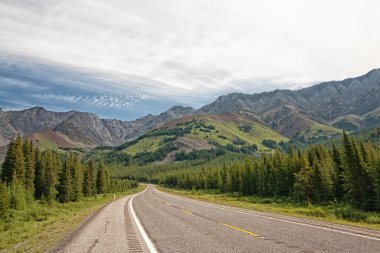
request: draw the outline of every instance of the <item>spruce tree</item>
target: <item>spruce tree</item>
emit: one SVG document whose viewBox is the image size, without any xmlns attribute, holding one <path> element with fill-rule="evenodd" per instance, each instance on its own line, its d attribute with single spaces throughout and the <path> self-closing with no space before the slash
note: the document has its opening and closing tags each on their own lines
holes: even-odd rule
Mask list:
<svg viewBox="0 0 380 253">
<path fill-rule="evenodd" d="M 18 136 L 16 140 L 15 155 L 14 165 L 15 167 L 14 175 L 16 175 L 17 179 L 21 181 L 21 183 L 23 183 L 25 179 L 25 162 L 23 150 L 23 144 L 21 136 Z"/>
<path fill-rule="evenodd" d="M 10 202 L 11 208 L 18 210 L 24 210 L 26 206 L 26 202 L 25 189 L 23 184 L 22 181 L 18 180 L 16 176 L 14 175 L 12 180 L 11 189 L 11 197 Z"/>
<path fill-rule="evenodd" d="M 70 153 L 71 161 L 71 166 L 72 186 L 72 201 L 79 201 L 83 195 L 82 193 L 83 185 L 83 176 L 82 167 L 79 160 L 78 156 L 74 153 Z"/>
<path fill-rule="evenodd" d="M 8 182 L 9 184 L 12 180 L 12 177 L 14 173 L 15 169 L 15 164 L 14 164 L 16 153 L 16 142 L 15 140 L 11 140 L 8 146 L 7 152 L 5 158 L 5 159 L 2 165 L 1 178 L 2 180 Z"/>
<path fill-rule="evenodd" d="M 8 211 L 10 207 L 9 189 L 8 188 L 7 183 L 5 182 L 0 181 L 0 217 L 5 215 Z"/>
<path fill-rule="evenodd" d="M 312 177 L 313 171 L 312 173 L 312 168 L 310 168 L 308 161 L 302 154 L 300 158 L 300 159 L 302 166 L 300 170 L 295 174 L 295 182 L 293 188 L 293 192 L 294 198 L 300 201 L 311 201 L 312 197 L 313 190 Z"/>
<path fill-rule="evenodd" d="M 40 155 L 39 149 L 36 148 L 35 153 L 35 177 L 34 181 L 35 189 L 35 198 L 37 199 L 41 199 L 43 195 L 44 188 L 45 174 L 45 168 L 43 160 L 44 159 L 42 155 L 41 153 Z"/>
<path fill-rule="evenodd" d="M 45 150 L 42 155 L 42 165 L 44 173 L 43 184 L 43 195 L 44 199 L 50 202 L 54 201 L 56 197 L 57 192 L 56 188 L 58 181 L 58 175 L 57 175 L 59 167 L 58 155 L 54 152 L 51 150 Z"/>
<path fill-rule="evenodd" d="M 334 196 L 338 201 L 343 200 L 344 195 L 344 191 L 343 184 L 344 184 L 343 173 L 342 157 L 340 152 L 336 145 L 334 144 L 332 148 L 332 158 L 334 162 L 334 166 L 335 170 L 333 181 L 334 181 Z"/>
<path fill-rule="evenodd" d="M 35 187 L 34 183 L 35 179 L 35 152 L 32 141 L 30 140 L 25 140 L 23 148 L 25 161 L 25 177 L 24 182 L 25 188 L 30 195 L 34 196 L 35 191 Z"/>
<path fill-rule="evenodd" d="M 92 160 L 90 160 L 86 166 L 84 171 L 83 188 L 83 195 L 87 197 L 92 196 L 94 196 L 96 193 L 95 180 L 95 169 Z"/>
<path fill-rule="evenodd" d="M 100 161 L 97 174 L 96 183 L 97 192 L 98 194 L 102 194 L 106 193 L 107 189 L 107 174 L 105 166 L 103 162 L 104 161 Z"/>
<path fill-rule="evenodd" d="M 67 157 L 66 155 L 64 164 L 62 170 L 60 171 L 59 178 L 58 191 L 58 195 L 57 197 L 59 202 L 64 203 L 70 202 L 71 200 L 72 192 L 71 194 L 72 188 L 72 182 L 71 169 L 70 162 L 68 156 Z"/>
</svg>

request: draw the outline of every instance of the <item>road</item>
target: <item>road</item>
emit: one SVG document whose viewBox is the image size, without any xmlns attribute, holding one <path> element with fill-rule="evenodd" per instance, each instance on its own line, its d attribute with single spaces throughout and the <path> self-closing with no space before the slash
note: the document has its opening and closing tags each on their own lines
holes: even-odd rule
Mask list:
<svg viewBox="0 0 380 253">
<path fill-rule="evenodd" d="M 249 211 L 243 209 L 233 208 L 192 200 L 161 192 L 150 185 L 143 192 L 134 196 L 128 196 L 113 202 L 104 208 L 90 220 L 81 227 L 73 237 L 68 240 L 59 248 L 58 252 L 171 252 L 175 253 L 188 252 L 300 252 L 306 253 L 319 252 L 380 252 L 380 232 L 375 231 L 289 217 L 280 215 Z"/>
<path fill-rule="evenodd" d="M 137 196 L 133 202 L 134 208 L 150 238 L 154 243 L 159 252 L 219 252 L 301 252 L 305 253 L 318 252 L 380 252 L 380 233 L 376 232 L 319 222 L 315 222 L 278 215 L 274 215 L 256 212 L 251 212 L 240 209 L 222 207 L 167 194 L 156 190 L 153 186 L 149 186 L 145 192 Z"/>
<path fill-rule="evenodd" d="M 134 231 L 139 231 L 135 223 L 131 214 L 130 203 L 132 196 L 126 196 L 110 203 L 91 217 L 69 238 L 55 246 L 52 252 L 73 253 L 81 253 L 102 252 L 106 253 L 117 252 L 149 252 L 142 237 Z"/>
</svg>

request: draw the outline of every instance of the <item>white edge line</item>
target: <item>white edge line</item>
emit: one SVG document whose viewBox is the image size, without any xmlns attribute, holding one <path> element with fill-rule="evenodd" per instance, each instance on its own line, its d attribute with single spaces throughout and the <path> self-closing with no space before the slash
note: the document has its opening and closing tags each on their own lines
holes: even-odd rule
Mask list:
<svg viewBox="0 0 380 253">
<path fill-rule="evenodd" d="M 373 240 L 380 241 L 380 238 L 372 237 L 355 233 L 338 230 L 339 229 L 327 228 L 318 226 L 299 222 L 286 220 L 279 218 L 271 217 L 250 212 L 246 212 L 228 208 L 223 207 L 194 200 L 190 200 L 184 197 L 174 196 L 171 194 L 167 194 L 169 193 L 162 192 L 154 188 L 156 191 L 162 194 L 172 198 L 179 199 L 185 201 L 202 205 L 230 211 L 238 213 L 250 215 L 264 218 L 274 220 L 300 225 L 319 229 L 335 232 L 350 235 L 364 238 Z"/>
<path fill-rule="evenodd" d="M 145 191 L 144 189 L 144 191 L 132 197 L 129 202 L 129 207 L 131 211 L 132 216 L 136 224 L 138 229 L 144 240 L 144 241 L 148 248 L 151 253 L 158 253 L 158 252 L 154 245 L 148 236 L 145 230 L 140 222 L 139 218 L 137 216 L 133 207 L 133 203 L 132 203 L 134 198 Z M 147 186 L 146 190 L 148 188 Z"/>
</svg>

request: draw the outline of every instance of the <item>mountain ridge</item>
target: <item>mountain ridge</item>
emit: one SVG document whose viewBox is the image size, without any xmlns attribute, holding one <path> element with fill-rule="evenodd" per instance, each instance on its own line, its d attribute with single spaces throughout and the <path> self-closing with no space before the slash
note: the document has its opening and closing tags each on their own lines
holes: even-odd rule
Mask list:
<svg viewBox="0 0 380 253">
<path fill-rule="evenodd" d="M 191 107 L 175 106 L 158 115 L 150 114 L 132 121 L 124 121 L 116 119 L 102 119 L 93 113 L 73 111 L 61 112 L 49 111 L 42 107 L 38 106 L 29 109 L 18 111 L 6 111 L 0 110 L 0 146 L 4 146 L 17 135 L 26 135 L 35 133 L 47 128 L 67 138 L 81 147 L 116 146 L 135 139 L 143 134 L 175 119 L 193 115 L 236 113 L 244 114 L 288 138 L 302 138 L 306 141 L 310 138 L 317 136 L 322 130 L 328 133 L 336 132 L 337 128 L 347 130 L 357 130 L 361 128 L 380 124 L 380 69 L 373 69 L 364 75 L 339 81 L 324 82 L 309 87 L 296 90 L 284 89 L 252 94 L 232 93 L 218 97 L 215 101 L 196 110 Z"/>
</svg>

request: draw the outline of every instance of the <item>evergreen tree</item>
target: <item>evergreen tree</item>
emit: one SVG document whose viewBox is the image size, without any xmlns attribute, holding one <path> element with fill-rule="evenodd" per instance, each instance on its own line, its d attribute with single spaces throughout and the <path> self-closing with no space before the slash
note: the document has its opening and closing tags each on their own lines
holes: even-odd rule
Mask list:
<svg viewBox="0 0 380 253">
<path fill-rule="evenodd" d="M 6 182 L 1 182 L 0 180 L 0 217 L 5 215 L 8 211 L 10 207 L 10 201 L 9 194 L 9 190 L 7 185 Z"/>
<path fill-rule="evenodd" d="M 301 158 L 304 164 L 303 165 L 301 169 L 295 175 L 295 180 L 293 192 L 295 198 L 301 201 L 311 201 L 313 192 L 312 175 L 313 173 L 306 158 Z"/>
<path fill-rule="evenodd" d="M 34 182 L 35 180 L 35 151 L 33 146 L 32 141 L 27 139 L 24 143 L 23 148 L 24 155 L 25 161 L 25 176 L 24 183 L 26 191 L 32 196 L 34 196 L 35 190 Z"/>
<path fill-rule="evenodd" d="M 92 161 L 91 159 L 85 168 L 84 172 L 83 189 L 83 195 L 86 197 L 93 196 L 96 194 L 95 179 L 95 169 Z"/>
<path fill-rule="evenodd" d="M 372 181 L 367 171 L 365 170 L 363 161 L 357 148 L 355 144 L 354 140 L 350 139 L 344 131 L 343 136 L 343 143 L 345 151 L 345 157 L 346 165 L 347 169 L 345 175 L 345 185 L 348 193 L 348 197 L 350 201 L 355 207 L 370 210 L 374 209 L 375 205 L 375 197 L 374 186 Z"/>
<path fill-rule="evenodd" d="M 16 170 L 12 173 L 18 178 L 16 179 L 20 180 L 22 184 L 23 183 L 25 179 L 25 162 L 23 150 L 23 144 L 21 136 L 18 136 L 16 140 L 15 155 L 15 160 L 13 161 L 15 169 Z"/>
<path fill-rule="evenodd" d="M 64 203 L 70 202 L 72 197 L 72 184 L 71 167 L 69 159 L 68 155 L 67 157 L 66 155 L 65 160 L 63 167 L 59 174 L 59 183 L 57 189 L 58 187 L 58 194 L 57 198 L 59 202 Z"/>
<path fill-rule="evenodd" d="M 334 196 L 338 201 L 343 200 L 344 194 L 344 190 L 343 186 L 344 182 L 343 177 L 343 172 L 342 157 L 340 152 L 336 145 L 333 145 L 332 150 L 332 158 L 334 162 L 335 171 L 333 180 L 334 182 Z"/>
<path fill-rule="evenodd" d="M 100 194 L 104 194 L 106 191 L 107 193 L 107 181 L 108 183 L 107 174 L 107 170 L 103 162 L 104 161 L 100 161 L 98 170 L 97 174 L 96 183 L 97 193 Z"/>
<path fill-rule="evenodd" d="M 11 188 L 11 197 L 10 202 L 11 208 L 15 209 L 16 210 L 24 210 L 26 206 L 26 202 L 25 189 L 21 181 L 18 180 L 16 176 L 14 176 L 12 181 Z"/>
<path fill-rule="evenodd" d="M 43 157 L 40 153 L 38 149 L 36 149 L 35 154 L 35 159 L 36 163 L 35 164 L 35 177 L 34 181 L 35 189 L 35 198 L 37 199 L 41 199 L 43 195 L 45 178 L 45 167 L 43 161 Z"/>
<path fill-rule="evenodd" d="M 58 175 L 59 163 L 57 154 L 51 150 L 45 150 L 42 155 L 42 165 L 44 173 L 43 188 L 43 197 L 49 202 L 51 202 L 56 199 L 56 196 L 57 192 L 56 188 L 58 181 Z"/>
<path fill-rule="evenodd" d="M 376 168 L 376 172 L 375 176 L 376 180 L 376 197 L 377 195 L 376 208 L 378 210 L 380 210 L 380 160 L 379 160 Z"/>
<path fill-rule="evenodd" d="M 82 167 L 79 160 L 78 156 L 74 153 L 70 153 L 69 156 L 70 156 L 71 164 L 72 187 L 72 201 L 79 201 L 83 195 L 82 193 L 83 185 L 83 176 Z"/>
<path fill-rule="evenodd" d="M 22 140 L 20 136 L 16 138 L 17 139 L 10 142 L 4 162 L 2 166 L 2 178 L 3 180 L 9 182 L 7 183 L 12 183 L 14 176 L 19 180 L 23 181 L 25 177 L 25 162 L 23 152 L 23 145 Z"/>
<path fill-rule="evenodd" d="M 14 173 L 15 169 L 15 165 L 14 163 L 16 159 L 15 157 L 16 155 L 16 142 L 15 140 L 11 140 L 8 146 L 7 152 L 5 158 L 5 159 L 2 165 L 1 178 L 3 181 L 10 182 L 12 181 L 12 177 Z"/>
</svg>

